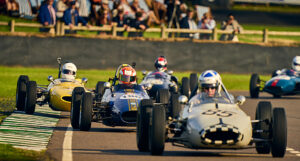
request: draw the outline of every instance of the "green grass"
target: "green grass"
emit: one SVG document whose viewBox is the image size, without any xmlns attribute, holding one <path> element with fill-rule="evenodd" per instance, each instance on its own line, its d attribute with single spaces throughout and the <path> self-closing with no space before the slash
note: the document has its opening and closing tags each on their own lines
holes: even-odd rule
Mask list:
<svg viewBox="0 0 300 161">
<path fill-rule="evenodd" d="M 300 13 L 300 6 L 282 5 L 274 5 L 256 4 L 234 4 L 233 8 L 232 8 L 233 10 L 242 11 L 256 11 L 269 12 L 273 12 L 290 13 Z"/>
<path fill-rule="evenodd" d="M 34 80 L 40 85 L 48 85 L 47 77 L 50 75 L 57 77 L 58 70 L 55 68 L 38 68 L 8 67 L 0 66 L 0 88 L 3 90 L 0 90 L 0 97 L 9 98 L 14 98 L 15 96 L 16 86 L 19 75 L 28 75 L 30 80 Z M 221 73 L 222 78 L 224 83 L 229 90 L 249 90 L 249 85 L 250 75 L 244 74 L 235 74 Z M 107 81 L 109 77 L 113 77 L 115 70 L 80 70 L 79 68 L 77 76 L 79 78 L 85 77 L 88 78 L 88 83 L 85 85 L 89 88 L 94 88 L 98 81 Z M 174 75 L 181 81 L 182 77 L 188 77 L 190 73 L 188 72 L 174 72 Z M 141 71 L 137 71 L 139 81 L 141 81 L 142 77 Z M 262 76 L 262 79 L 268 79 L 270 76 Z"/>
<path fill-rule="evenodd" d="M 6 144 L 0 144 L 0 160 L 3 161 L 34 161 L 43 160 L 48 161 L 53 160 L 44 152 L 46 151 L 38 152 L 30 150 L 25 150 L 12 147 L 12 145 Z"/>
</svg>

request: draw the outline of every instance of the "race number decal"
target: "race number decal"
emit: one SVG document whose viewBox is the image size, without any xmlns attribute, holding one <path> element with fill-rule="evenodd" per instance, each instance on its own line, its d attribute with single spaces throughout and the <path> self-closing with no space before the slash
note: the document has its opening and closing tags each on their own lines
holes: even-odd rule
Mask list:
<svg viewBox="0 0 300 161">
<path fill-rule="evenodd" d="M 220 117 L 229 117 L 233 115 L 234 114 L 236 114 L 234 112 L 221 110 L 217 109 L 213 109 L 215 110 L 208 110 L 202 113 L 204 115 L 216 115 Z"/>
</svg>

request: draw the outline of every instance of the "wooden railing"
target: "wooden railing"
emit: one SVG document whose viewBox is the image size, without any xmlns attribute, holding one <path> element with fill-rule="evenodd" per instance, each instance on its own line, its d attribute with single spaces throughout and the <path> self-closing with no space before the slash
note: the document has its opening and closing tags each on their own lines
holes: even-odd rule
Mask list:
<svg viewBox="0 0 300 161">
<path fill-rule="evenodd" d="M 88 27 L 84 26 L 75 26 L 71 28 L 63 23 L 62 22 L 58 22 L 55 26 L 44 26 L 40 24 L 36 23 L 25 23 L 15 22 L 15 20 L 11 20 L 11 22 L 0 22 L 0 25 L 10 26 L 10 32 L 15 32 L 15 27 L 25 27 L 46 28 L 50 28 L 50 29 L 49 33 L 53 35 L 61 36 L 65 35 L 65 30 L 71 30 L 80 31 L 78 30 L 87 31 L 97 31 L 110 32 L 113 37 L 117 36 L 117 32 L 122 32 L 126 29 L 122 27 L 117 27 L 115 23 L 111 26 L 100 27 L 98 26 L 92 26 Z M 198 30 L 183 29 L 179 29 L 162 27 L 160 28 L 149 28 L 145 31 L 139 30 L 132 28 L 126 30 L 128 32 L 153 32 L 160 33 L 160 37 L 163 38 L 167 38 L 169 33 L 200 33 L 212 34 L 212 40 L 216 41 L 217 39 L 218 41 L 218 34 L 232 34 L 233 31 L 214 29 L 215 30 L 196 29 Z M 238 34 L 247 35 L 261 35 L 264 43 L 267 43 L 269 35 L 286 36 L 300 36 L 300 32 L 296 32 L 276 31 L 268 31 L 268 29 L 264 29 L 263 31 L 253 30 L 245 30 Z"/>
</svg>

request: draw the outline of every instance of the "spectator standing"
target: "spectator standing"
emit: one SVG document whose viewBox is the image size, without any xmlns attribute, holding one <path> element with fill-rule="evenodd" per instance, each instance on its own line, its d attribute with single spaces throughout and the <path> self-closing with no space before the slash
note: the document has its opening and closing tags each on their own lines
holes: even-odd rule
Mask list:
<svg viewBox="0 0 300 161">
<path fill-rule="evenodd" d="M 91 10 L 90 17 L 91 23 L 92 25 L 96 25 L 97 21 L 98 19 L 99 21 L 99 14 L 98 14 L 101 7 L 101 0 L 91 0 Z"/>
<path fill-rule="evenodd" d="M 63 16 L 64 12 L 68 7 L 67 4 L 67 0 L 58 0 L 56 4 L 56 16 L 58 20 L 63 20 Z"/>
<path fill-rule="evenodd" d="M 198 28 L 200 29 L 204 29 L 213 30 L 215 28 L 216 24 L 215 20 L 213 18 L 212 14 L 210 12 L 206 12 L 203 16 L 201 20 L 198 23 Z M 208 40 L 211 39 L 211 34 L 200 34 L 200 39 L 204 39 Z"/>
<path fill-rule="evenodd" d="M 117 23 L 117 27 L 124 27 L 125 29 L 126 30 L 128 26 L 129 22 L 128 18 L 124 17 L 124 10 L 122 6 L 119 6 L 117 10 L 117 16 L 114 17 L 112 21 L 116 23 Z M 123 36 L 123 32 L 117 32 L 118 37 L 119 36 Z"/>
<path fill-rule="evenodd" d="M 86 21 L 90 20 L 89 19 L 89 15 L 90 1 L 88 0 L 77 0 L 78 4 L 78 8 L 79 16 L 83 17 L 85 20 Z"/>
<path fill-rule="evenodd" d="M 6 0 L 6 10 L 9 16 L 15 17 L 19 17 L 20 16 L 19 11 L 19 4 L 15 1 L 17 0 Z"/>
<path fill-rule="evenodd" d="M 222 30 L 225 30 L 232 31 L 232 34 L 225 34 L 221 35 L 220 41 L 221 40 L 226 41 L 230 40 L 228 41 L 239 41 L 237 35 L 239 33 L 243 31 L 243 29 L 241 25 L 239 24 L 237 20 L 235 20 L 234 16 L 231 12 L 230 15 L 229 13 L 226 20 L 222 22 L 221 27 Z"/>
<path fill-rule="evenodd" d="M 80 21 L 83 25 L 87 25 L 89 28 L 89 24 L 88 26 L 87 23 L 80 15 L 79 17 L 79 13 L 76 7 L 76 3 L 77 2 L 73 1 L 68 5 L 70 5 L 68 9 L 64 12 L 63 18 L 66 25 L 68 25 L 71 29 L 75 26 L 77 26 Z M 67 29 L 66 33 L 77 33 L 73 31 L 68 31 Z"/>
<path fill-rule="evenodd" d="M 156 17 L 157 18 L 158 18 L 161 24 L 164 24 L 165 23 L 165 19 L 167 14 L 167 9 L 164 4 L 165 3 L 164 0 L 153 0 L 153 10 Z"/>
<path fill-rule="evenodd" d="M 54 8 L 53 7 L 53 0 L 46 0 L 41 6 L 39 10 L 39 17 L 38 15 L 40 23 L 44 25 L 44 26 L 55 25 L 56 23 L 56 13 Z M 41 28 L 40 31 L 45 32 L 49 32 L 50 29 L 48 28 Z"/>
<path fill-rule="evenodd" d="M 142 30 L 142 32 L 129 32 L 128 37 L 142 37 L 143 35 L 143 31 L 144 31 L 149 27 L 147 26 L 145 20 L 144 22 L 142 18 L 142 14 L 141 12 L 137 12 L 135 16 L 137 18 L 131 23 L 131 27 L 133 27 L 138 30 Z"/>
<path fill-rule="evenodd" d="M 108 0 L 102 0 L 101 5 L 101 7 L 98 12 L 99 18 L 97 21 L 97 23 L 96 23 L 98 26 L 111 25 L 112 20 L 112 16 L 109 6 L 108 7 L 109 3 Z"/>
<path fill-rule="evenodd" d="M 180 16 L 182 16 L 179 23 L 180 23 L 180 28 L 186 29 L 190 29 L 193 30 L 197 29 L 197 26 L 195 20 L 194 22 L 195 12 L 193 10 L 189 9 L 186 12 L 185 9 L 183 9 L 183 14 Z M 197 39 L 199 38 L 199 34 L 195 34 L 181 33 L 181 37 L 197 38 Z"/>
<path fill-rule="evenodd" d="M 152 24 L 153 23 L 160 24 L 160 22 L 156 16 L 155 15 L 153 11 L 149 10 L 147 11 L 149 12 L 147 12 L 141 8 L 140 9 L 139 0 L 134 0 L 131 6 L 132 9 L 135 13 L 140 12 L 142 13 L 142 18 L 140 18 L 144 21 L 146 21 L 147 26 L 151 26 Z"/>
</svg>

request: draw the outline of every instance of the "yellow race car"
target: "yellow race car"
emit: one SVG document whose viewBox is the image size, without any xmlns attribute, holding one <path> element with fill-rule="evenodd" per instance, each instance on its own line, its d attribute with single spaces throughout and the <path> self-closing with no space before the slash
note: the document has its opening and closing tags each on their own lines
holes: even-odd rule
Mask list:
<svg viewBox="0 0 300 161">
<path fill-rule="evenodd" d="M 17 83 L 16 98 L 16 104 L 17 110 L 21 111 L 25 111 L 25 113 L 29 114 L 33 114 L 35 110 L 35 105 L 37 104 L 41 106 L 48 103 L 50 107 L 54 110 L 65 111 L 71 111 L 72 94 L 74 87 L 82 87 L 86 84 L 87 80 L 86 78 L 79 79 L 75 79 L 77 69 L 73 63 L 67 63 L 61 68 L 60 58 L 58 58 L 59 66 L 59 74 L 58 78 L 54 80 L 53 76 L 48 76 L 49 85 L 39 85 L 34 81 L 30 81 L 27 75 L 20 75 Z M 74 66 L 75 69 L 73 71 L 67 69 L 70 64 Z M 67 74 L 70 72 L 74 74 L 70 74 L 74 79 L 70 79 Z"/>
</svg>

